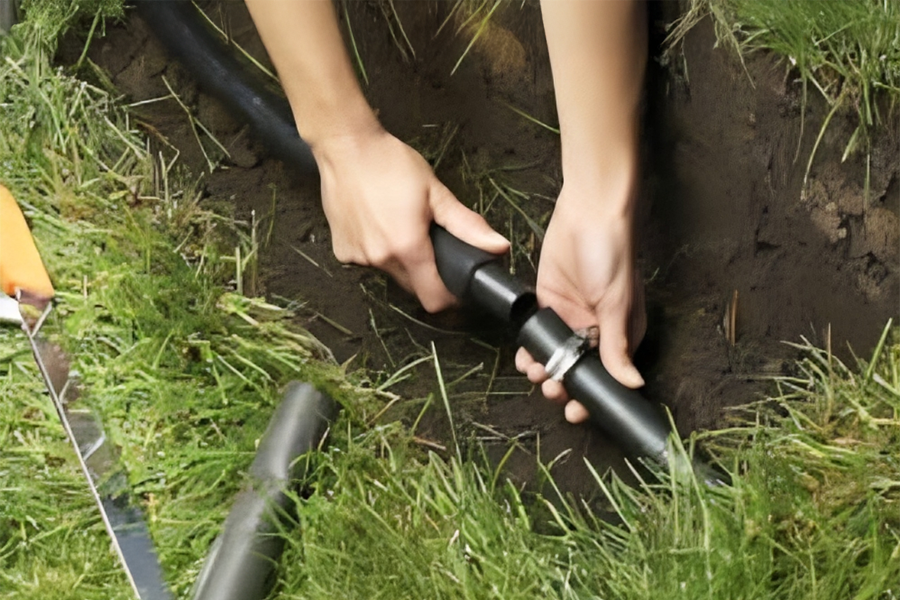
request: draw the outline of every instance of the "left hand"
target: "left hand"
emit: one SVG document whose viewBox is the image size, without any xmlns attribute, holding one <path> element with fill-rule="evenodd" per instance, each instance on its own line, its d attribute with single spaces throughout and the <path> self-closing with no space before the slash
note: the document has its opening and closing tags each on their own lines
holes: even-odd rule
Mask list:
<svg viewBox="0 0 900 600">
<path fill-rule="evenodd" d="M 540 306 L 551 306 L 572 329 L 599 326 L 600 333 L 599 352 L 602 363 L 614 378 L 627 387 L 636 388 L 643 385 L 643 379 L 631 361 L 631 355 L 643 337 L 646 327 L 642 280 L 635 273 L 631 208 L 619 212 L 603 210 L 605 206 L 622 204 L 613 202 L 604 204 L 598 194 L 621 197 L 631 193 L 631 181 L 623 181 L 618 187 L 606 181 L 603 188 L 564 184 L 543 242 L 537 280 L 537 295 Z M 567 420 L 574 423 L 584 421 L 589 415 L 583 405 L 569 398 L 561 383 L 550 379 L 542 365 L 536 362 L 524 348 L 520 348 L 516 357 L 516 366 L 532 383 L 541 384 L 544 397 L 557 402 L 567 402 L 565 414 Z"/>
</svg>

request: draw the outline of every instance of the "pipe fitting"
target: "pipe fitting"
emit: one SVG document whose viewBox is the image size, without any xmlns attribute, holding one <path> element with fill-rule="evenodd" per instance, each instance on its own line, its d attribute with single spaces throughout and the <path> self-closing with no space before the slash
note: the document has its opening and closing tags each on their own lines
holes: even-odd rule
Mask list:
<svg viewBox="0 0 900 600">
<path fill-rule="evenodd" d="M 600 361 L 598 352 L 584 352 L 565 372 L 562 382 L 570 396 L 585 405 L 593 421 L 633 456 L 649 458 L 662 465 L 667 464 L 667 442 L 671 429 L 659 410 L 636 391 L 621 384 L 608 373 Z M 527 349 L 536 361 L 546 364 L 554 354 L 564 347 L 575 334 L 552 309 L 545 308 L 540 310 L 525 322 L 518 335 L 518 343 Z"/>
</svg>

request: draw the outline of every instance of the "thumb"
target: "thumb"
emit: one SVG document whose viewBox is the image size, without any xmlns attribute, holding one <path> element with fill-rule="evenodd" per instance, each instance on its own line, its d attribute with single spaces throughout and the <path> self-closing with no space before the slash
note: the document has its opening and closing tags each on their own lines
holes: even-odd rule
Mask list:
<svg viewBox="0 0 900 600">
<path fill-rule="evenodd" d="M 434 221 L 460 240 L 494 254 L 502 254 L 508 251 L 510 245 L 507 239 L 492 229 L 483 217 L 465 206 L 442 184 L 436 182 L 430 191 L 429 198 Z"/>
<path fill-rule="evenodd" d="M 613 378 L 623 385 L 630 388 L 638 388 L 644 386 L 644 380 L 632 362 L 630 357 L 628 341 L 628 332 L 629 322 L 625 315 L 607 315 L 601 316 L 600 325 L 600 357 L 603 365 Z"/>
</svg>

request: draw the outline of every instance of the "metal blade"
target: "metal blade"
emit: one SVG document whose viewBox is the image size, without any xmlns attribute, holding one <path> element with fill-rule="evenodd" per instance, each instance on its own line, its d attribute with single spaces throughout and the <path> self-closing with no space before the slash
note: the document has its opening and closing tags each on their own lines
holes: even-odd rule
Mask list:
<svg viewBox="0 0 900 600">
<path fill-rule="evenodd" d="M 23 324 L 23 319 L 20 310 L 19 304 L 17 300 L 6 295 L 0 292 L 0 321 L 8 322 L 18 324 Z"/>
<path fill-rule="evenodd" d="M 102 519 L 132 587 L 140 600 L 169 600 L 173 598 L 165 584 L 159 561 L 151 540 L 143 512 L 137 507 L 130 504 L 127 492 L 127 477 L 124 470 L 119 468 L 119 450 L 108 440 L 100 420 L 89 409 L 73 404 L 80 394 L 76 373 L 70 373 L 70 363 L 64 351 L 58 346 L 45 341 L 37 336 L 49 310 L 49 305 L 33 327 L 24 326 L 37 364 L 66 433 L 74 448 L 89 487 L 99 509 Z"/>
</svg>

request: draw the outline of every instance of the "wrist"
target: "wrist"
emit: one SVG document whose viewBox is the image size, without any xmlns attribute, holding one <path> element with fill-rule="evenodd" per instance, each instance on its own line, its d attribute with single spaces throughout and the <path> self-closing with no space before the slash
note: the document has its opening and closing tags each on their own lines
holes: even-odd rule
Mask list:
<svg viewBox="0 0 900 600">
<path fill-rule="evenodd" d="M 348 165 L 352 165 L 363 157 L 372 155 L 374 148 L 391 136 L 380 124 L 377 120 L 356 123 L 352 126 L 337 128 L 326 131 L 309 145 L 319 168 L 320 175 L 339 171 Z M 375 149 L 376 155 L 384 150 Z"/>
<path fill-rule="evenodd" d="M 624 220 L 630 221 L 633 217 L 636 203 L 638 174 L 637 159 L 621 155 L 614 157 L 601 157 L 584 155 L 578 160 L 563 164 L 564 193 L 560 194 L 557 204 L 566 206 L 566 210 L 578 212 L 587 211 L 591 214 L 600 214 L 609 219 Z"/>
<path fill-rule="evenodd" d="M 292 107 L 299 135 L 310 147 L 314 154 L 338 140 L 345 138 L 362 137 L 384 132 L 374 112 L 360 93 L 359 98 L 346 99 L 342 101 L 316 100 L 311 99 L 304 102 L 293 102 Z"/>
</svg>

